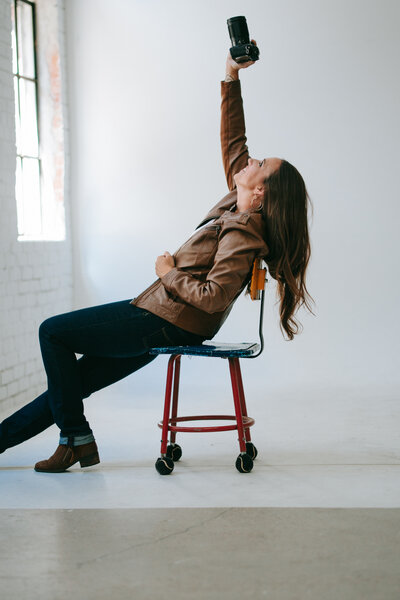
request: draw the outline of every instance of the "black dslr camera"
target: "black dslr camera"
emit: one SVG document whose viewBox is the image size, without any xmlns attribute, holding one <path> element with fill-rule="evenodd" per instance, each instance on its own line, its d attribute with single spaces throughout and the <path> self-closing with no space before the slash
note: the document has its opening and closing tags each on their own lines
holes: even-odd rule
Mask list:
<svg viewBox="0 0 400 600">
<path fill-rule="evenodd" d="M 230 53 L 232 57 L 237 63 L 241 63 L 251 61 L 255 61 L 259 59 L 259 49 L 254 43 L 250 42 L 249 33 L 245 16 L 236 16 L 238 17 L 233 17 L 227 20 L 228 29 L 232 45 L 230 49 Z"/>
</svg>

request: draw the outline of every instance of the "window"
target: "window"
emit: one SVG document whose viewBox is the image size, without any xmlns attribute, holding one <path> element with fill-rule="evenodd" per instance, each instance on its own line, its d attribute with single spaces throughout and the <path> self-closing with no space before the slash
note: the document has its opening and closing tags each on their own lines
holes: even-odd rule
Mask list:
<svg viewBox="0 0 400 600">
<path fill-rule="evenodd" d="M 64 134 L 61 92 L 61 75 L 57 3 L 40 0 L 12 0 L 12 41 L 15 100 L 16 142 L 16 194 L 18 233 L 18 241 L 65 240 L 64 187 Z"/>
<path fill-rule="evenodd" d="M 15 0 L 13 8 L 13 33 L 12 37 L 13 53 L 13 66 L 16 112 L 16 138 L 17 154 L 16 177 L 16 192 L 18 227 L 18 235 L 42 236 L 40 180 L 40 164 L 38 130 L 37 89 L 37 75 L 35 46 L 36 42 L 35 25 L 35 4 L 26 0 Z"/>
</svg>

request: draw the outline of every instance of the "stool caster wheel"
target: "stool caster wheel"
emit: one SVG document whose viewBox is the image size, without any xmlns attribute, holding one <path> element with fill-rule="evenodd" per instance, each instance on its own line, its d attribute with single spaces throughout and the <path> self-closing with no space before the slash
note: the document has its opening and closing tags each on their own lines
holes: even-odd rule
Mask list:
<svg viewBox="0 0 400 600">
<path fill-rule="evenodd" d="M 166 455 L 169 459 L 171 457 L 174 462 L 179 460 L 181 458 L 182 454 L 182 448 L 177 444 L 171 444 L 167 446 L 167 451 Z"/>
<path fill-rule="evenodd" d="M 252 442 L 246 442 L 246 454 L 248 454 L 253 460 L 257 457 L 258 453 L 258 452 L 256 448 Z"/>
<path fill-rule="evenodd" d="M 247 473 L 251 471 L 253 467 L 253 459 L 246 453 L 242 454 L 240 454 L 237 458 L 236 463 L 236 467 L 239 472 L 243 473 Z"/>
<path fill-rule="evenodd" d="M 174 467 L 174 462 L 171 457 L 166 456 L 158 458 L 155 464 L 155 467 L 159 474 L 164 475 L 168 475 L 173 471 Z"/>
</svg>

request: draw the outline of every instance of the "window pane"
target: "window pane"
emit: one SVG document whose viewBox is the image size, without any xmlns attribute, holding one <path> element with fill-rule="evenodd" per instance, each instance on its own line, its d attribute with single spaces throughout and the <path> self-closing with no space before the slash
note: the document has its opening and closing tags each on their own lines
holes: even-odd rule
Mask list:
<svg viewBox="0 0 400 600">
<path fill-rule="evenodd" d="M 16 140 L 17 154 L 21 154 L 21 150 L 20 127 L 19 107 L 18 86 L 18 79 L 15 75 L 14 79 L 14 83 L 15 105 L 15 122 L 16 136 Z"/>
<path fill-rule="evenodd" d="M 24 226 L 23 234 L 28 235 L 35 235 L 41 233 L 41 214 L 40 191 L 39 160 L 33 159 L 28 159 L 22 159 L 22 186 Z"/>
<path fill-rule="evenodd" d="M 15 24 L 15 13 L 14 2 L 12 2 L 11 5 L 11 12 L 12 30 L 11 35 L 12 45 L 13 67 L 13 74 L 17 73 L 17 62 L 16 45 Z"/>
<path fill-rule="evenodd" d="M 21 130 L 20 145 L 21 154 L 32 156 L 38 156 L 38 140 L 37 123 L 36 100 L 36 87 L 35 82 L 27 80 L 19 79 L 20 105 Z"/>
<path fill-rule="evenodd" d="M 21 158 L 17 157 L 16 174 L 16 195 L 17 209 L 18 231 L 19 235 L 23 234 L 24 230 L 24 222 L 23 199 L 22 176 L 22 171 Z"/>
<path fill-rule="evenodd" d="M 35 77 L 34 60 L 33 18 L 33 10 L 31 5 L 17 1 L 17 22 L 18 44 L 18 52 L 19 74 L 24 76 L 33 78 Z"/>
</svg>

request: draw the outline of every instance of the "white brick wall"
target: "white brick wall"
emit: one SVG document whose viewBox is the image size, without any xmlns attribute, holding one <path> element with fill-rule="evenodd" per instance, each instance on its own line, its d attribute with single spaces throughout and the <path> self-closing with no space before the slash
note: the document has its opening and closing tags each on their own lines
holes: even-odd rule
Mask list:
<svg viewBox="0 0 400 600">
<path fill-rule="evenodd" d="M 0 413 L 2 417 L 33 399 L 46 389 L 46 375 L 42 364 L 38 336 L 38 328 L 43 319 L 72 309 L 72 270 L 68 173 L 68 123 L 65 63 L 64 21 L 64 0 L 57 0 L 59 12 L 59 37 L 62 77 L 65 162 L 65 176 L 66 242 L 17 242 L 17 219 L 15 195 L 15 160 L 14 95 L 12 71 L 11 36 L 11 0 L 0 0 L 0 217 Z"/>
</svg>

